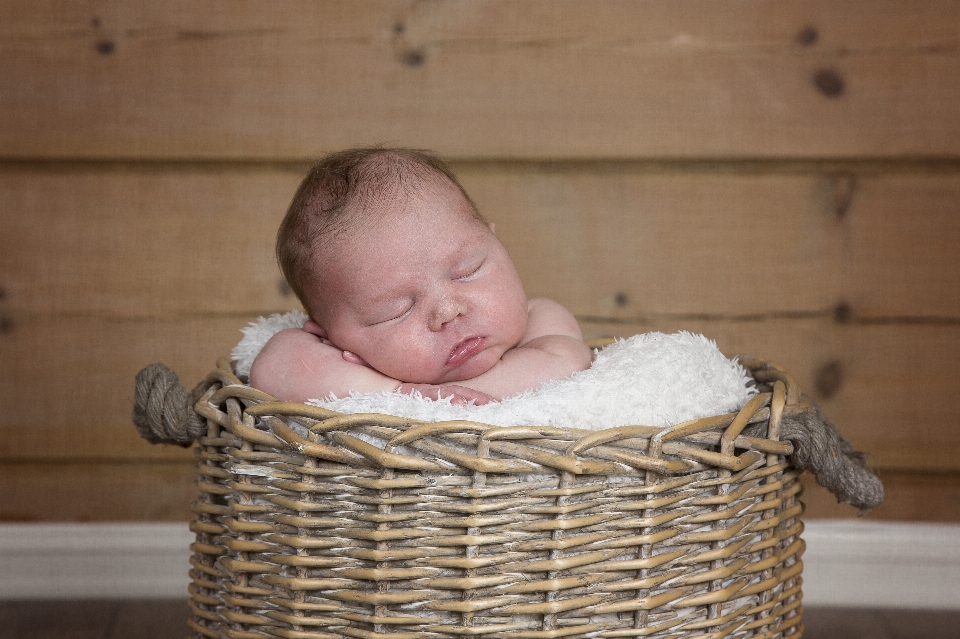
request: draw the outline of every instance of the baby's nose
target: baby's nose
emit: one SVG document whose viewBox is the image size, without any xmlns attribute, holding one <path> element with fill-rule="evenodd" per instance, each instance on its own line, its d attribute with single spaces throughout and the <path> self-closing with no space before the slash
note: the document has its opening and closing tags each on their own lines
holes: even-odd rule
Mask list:
<svg viewBox="0 0 960 639">
<path fill-rule="evenodd" d="M 442 330 L 444 326 L 463 314 L 462 306 L 458 300 L 452 297 L 446 297 L 440 300 L 436 307 L 435 311 L 432 315 L 430 329 L 435 332 Z"/>
</svg>

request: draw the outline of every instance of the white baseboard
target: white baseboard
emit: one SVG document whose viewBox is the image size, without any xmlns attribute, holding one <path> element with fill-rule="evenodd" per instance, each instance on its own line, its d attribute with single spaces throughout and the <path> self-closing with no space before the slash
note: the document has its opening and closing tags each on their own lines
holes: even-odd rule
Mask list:
<svg viewBox="0 0 960 639">
<path fill-rule="evenodd" d="M 155 598 L 187 598 L 189 545 L 194 539 L 184 524 L 149 523 L 143 524 L 0 524 L 0 599 Z M 808 606 L 846 606 L 880 608 L 919 608 L 960 610 L 960 525 L 892 523 L 841 520 L 807 522 L 804 537 L 808 545 L 804 559 L 804 603 Z"/>
<path fill-rule="evenodd" d="M 91 524 L 0 524 L 0 599 L 54 599 L 187 598 L 189 546 L 195 538 L 185 524 L 152 523 L 140 524 L 99 523 Z"/>
<path fill-rule="evenodd" d="M 810 606 L 847 606 L 860 607 L 941 609 L 960 610 L 960 525 L 920 523 L 900 523 L 853 520 L 815 520 L 807 522 L 803 537 L 807 544 L 807 550 L 803 557 L 803 578 L 804 604 Z"/>
</svg>

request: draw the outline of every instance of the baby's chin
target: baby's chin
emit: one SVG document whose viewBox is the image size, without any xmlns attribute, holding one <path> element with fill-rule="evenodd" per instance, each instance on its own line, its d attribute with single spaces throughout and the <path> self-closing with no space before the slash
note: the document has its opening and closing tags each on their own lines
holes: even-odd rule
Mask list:
<svg viewBox="0 0 960 639">
<path fill-rule="evenodd" d="M 488 348 L 457 367 L 444 372 L 438 379 L 437 384 L 460 382 L 470 380 L 480 376 L 492 369 L 500 360 L 502 354 L 498 349 Z"/>
</svg>

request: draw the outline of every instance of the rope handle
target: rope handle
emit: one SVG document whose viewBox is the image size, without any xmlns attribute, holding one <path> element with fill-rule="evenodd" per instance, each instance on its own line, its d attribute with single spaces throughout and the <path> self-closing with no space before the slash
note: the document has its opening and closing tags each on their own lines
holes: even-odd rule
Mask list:
<svg viewBox="0 0 960 639">
<path fill-rule="evenodd" d="M 154 363 L 142 369 L 136 376 L 135 403 L 132 419 L 141 437 L 152 443 L 178 444 L 185 447 L 206 433 L 207 429 L 206 421 L 201 418 L 193 408 L 199 398 L 202 383 L 195 388 L 193 393 L 188 393 L 180 383 L 177 375 L 163 363 Z"/>
</svg>

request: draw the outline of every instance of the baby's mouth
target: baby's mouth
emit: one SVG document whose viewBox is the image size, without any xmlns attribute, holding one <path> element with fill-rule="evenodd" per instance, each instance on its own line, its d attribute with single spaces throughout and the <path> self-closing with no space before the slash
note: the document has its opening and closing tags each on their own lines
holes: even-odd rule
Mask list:
<svg viewBox="0 0 960 639">
<path fill-rule="evenodd" d="M 447 361 L 447 367 L 454 368 L 459 366 L 482 350 L 485 344 L 485 339 L 482 337 L 471 337 L 459 343 L 452 349 Z"/>
</svg>

